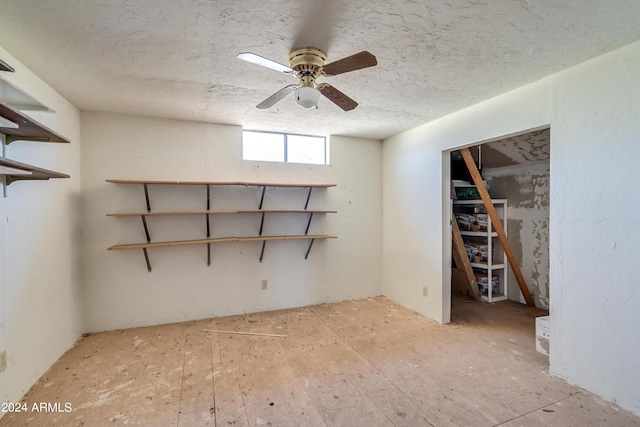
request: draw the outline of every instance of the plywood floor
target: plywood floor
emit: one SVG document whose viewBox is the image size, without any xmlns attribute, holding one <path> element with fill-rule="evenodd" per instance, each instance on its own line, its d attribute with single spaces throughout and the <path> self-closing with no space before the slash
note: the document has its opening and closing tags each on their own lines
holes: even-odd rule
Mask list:
<svg viewBox="0 0 640 427">
<path fill-rule="evenodd" d="M 456 300 L 453 308 L 454 324 L 441 326 L 384 298 L 377 298 L 270 312 L 86 335 L 23 397 L 29 412 L 4 414 L 0 426 L 91 426 L 136 425 L 159 426 L 400 426 L 639 426 L 640 418 L 547 374 L 547 358 L 534 350 L 534 318 L 540 311 L 507 301 L 493 305 Z M 205 332 L 209 329 L 228 330 L 287 335 L 281 338 Z M 32 412 L 33 403 L 54 403 L 49 412 Z"/>
</svg>

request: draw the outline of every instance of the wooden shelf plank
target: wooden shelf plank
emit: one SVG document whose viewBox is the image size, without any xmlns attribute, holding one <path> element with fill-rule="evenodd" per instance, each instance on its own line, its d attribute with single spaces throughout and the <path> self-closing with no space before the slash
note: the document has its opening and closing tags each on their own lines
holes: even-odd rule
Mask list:
<svg viewBox="0 0 640 427">
<path fill-rule="evenodd" d="M 238 211 L 227 211 L 204 210 L 200 211 L 152 211 L 120 213 L 109 213 L 105 216 L 118 217 L 145 216 L 153 216 L 186 215 L 192 215 L 219 214 L 236 214 Z"/>
<path fill-rule="evenodd" d="M 172 241 L 160 242 L 142 243 L 115 245 L 108 248 L 108 250 L 117 250 L 140 249 L 163 247 L 183 246 L 204 244 L 211 243 L 234 242 L 256 241 L 279 240 L 317 239 L 322 239 L 337 238 L 337 236 L 325 235 L 287 235 L 285 236 L 262 236 L 240 237 L 224 237 L 192 240 Z"/>
<path fill-rule="evenodd" d="M 302 209 L 256 209 L 254 210 L 238 210 L 237 213 L 321 213 L 319 214 L 328 213 L 338 213 L 334 210 L 324 210 Z"/>
<path fill-rule="evenodd" d="M 8 141 L 20 139 L 44 142 L 69 143 L 70 141 L 59 134 L 26 115 L 19 110 L 3 102 L 0 102 L 0 115 L 10 121 L 19 125 L 18 129 L 10 127 L 0 127 L 0 132 L 6 135 Z"/>
<path fill-rule="evenodd" d="M 31 173 L 32 172 L 21 169 L 17 169 L 17 168 L 0 165 L 0 175 L 7 175 L 11 176 L 24 175 L 31 175 Z"/>
<path fill-rule="evenodd" d="M 232 181 L 178 181 L 164 180 L 160 181 L 156 180 L 132 180 L 110 179 L 106 179 L 106 182 L 121 184 L 138 184 L 161 185 L 201 185 L 224 186 L 270 187 L 301 188 L 324 188 L 335 187 L 337 184 L 321 184 L 285 183 L 276 183 L 254 182 Z"/>
<path fill-rule="evenodd" d="M 186 215 L 209 214 L 228 214 L 251 213 L 330 213 L 337 213 L 337 211 L 323 210 L 305 210 L 297 209 L 299 210 L 276 209 L 257 209 L 253 210 L 245 210 L 223 211 L 210 210 L 194 211 L 164 211 L 140 212 L 118 213 L 109 213 L 105 216 L 119 217 L 142 216 Z"/>
<path fill-rule="evenodd" d="M 116 245 L 109 247 L 108 250 L 117 250 L 138 249 L 162 247 L 185 246 L 212 243 L 216 243 L 237 241 L 237 237 L 227 237 L 225 238 L 215 238 L 192 240 L 172 241 L 160 242 L 140 243 Z"/>
<path fill-rule="evenodd" d="M 237 238 L 239 242 L 248 241 L 261 241 L 284 240 L 289 240 L 312 239 L 324 239 L 337 238 L 337 236 L 327 235 L 286 235 L 282 236 L 261 236 L 241 237 Z"/>
<path fill-rule="evenodd" d="M 0 157 L 0 166 L 3 166 L 29 172 L 31 174 L 6 174 L 9 176 L 14 176 L 18 179 L 39 179 L 62 178 L 69 178 L 70 176 L 65 174 L 41 168 L 31 165 Z"/>
</svg>

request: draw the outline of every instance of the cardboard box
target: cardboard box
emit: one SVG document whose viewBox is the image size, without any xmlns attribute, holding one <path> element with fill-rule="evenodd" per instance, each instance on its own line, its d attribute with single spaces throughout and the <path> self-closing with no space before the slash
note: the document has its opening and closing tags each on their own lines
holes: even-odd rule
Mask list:
<svg viewBox="0 0 640 427">
<path fill-rule="evenodd" d="M 536 350 L 539 352 L 548 356 L 549 354 L 549 342 L 551 337 L 550 328 L 550 321 L 549 316 L 541 316 L 536 318 Z"/>
<path fill-rule="evenodd" d="M 488 228 L 488 214 L 484 213 L 475 213 L 474 216 L 475 223 L 474 226 L 474 231 L 479 231 L 486 232 Z"/>
<path fill-rule="evenodd" d="M 469 258 L 471 262 L 488 262 L 489 256 L 488 250 L 488 246 L 486 243 L 478 242 L 465 241 L 465 249 Z M 492 248 L 492 256 L 493 254 L 493 246 Z"/>
<path fill-rule="evenodd" d="M 476 279 L 478 286 L 481 295 L 488 296 L 488 284 L 489 278 L 485 275 L 476 275 Z M 491 279 L 492 291 L 492 295 L 500 294 L 499 279 L 497 275 L 493 275 Z"/>
<path fill-rule="evenodd" d="M 462 231 L 472 231 L 475 223 L 475 218 L 473 214 L 459 213 L 454 213 L 455 217 L 458 224 L 459 229 Z"/>
</svg>

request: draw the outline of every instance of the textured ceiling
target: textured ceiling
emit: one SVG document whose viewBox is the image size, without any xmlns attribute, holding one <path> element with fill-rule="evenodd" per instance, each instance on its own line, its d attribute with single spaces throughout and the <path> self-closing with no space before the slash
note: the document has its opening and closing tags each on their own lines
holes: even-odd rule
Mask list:
<svg viewBox="0 0 640 427">
<path fill-rule="evenodd" d="M 338 134 L 382 139 L 551 74 L 640 39 L 640 2 L 633 0 L 466 0 L 430 1 L 348 0 L 334 1 L 304 0 L 1 0 L 0 5 L 0 44 L 79 108 L 240 125 L 247 128 L 313 134 Z M 315 46 L 328 52 L 328 63 L 366 49 L 378 57 L 378 66 L 325 79 L 360 104 L 354 111 L 344 112 L 326 99 L 321 99 L 318 110 L 305 110 L 295 105 L 291 95 L 268 110 L 258 110 L 254 106 L 284 86 L 296 82 L 292 77 L 236 59 L 236 53 L 249 51 L 286 64 L 289 50 L 303 46 Z"/>
<path fill-rule="evenodd" d="M 550 131 L 548 128 L 541 130 L 535 131 L 483 144 L 481 149 L 482 157 L 482 165 L 486 168 L 495 168 L 515 165 L 548 163 L 550 159 Z"/>
</svg>

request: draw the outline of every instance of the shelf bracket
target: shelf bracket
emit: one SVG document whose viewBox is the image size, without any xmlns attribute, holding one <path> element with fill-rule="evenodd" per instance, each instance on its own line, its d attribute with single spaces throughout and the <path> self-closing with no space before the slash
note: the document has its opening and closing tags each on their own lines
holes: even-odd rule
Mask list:
<svg viewBox="0 0 640 427">
<path fill-rule="evenodd" d="M 147 208 L 147 212 L 150 212 L 151 210 L 149 196 L 148 191 L 148 187 L 147 183 L 143 183 L 143 185 L 145 196 L 146 204 Z"/>
<path fill-rule="evenodd" d="M 147 242 L 148 244 L 151 241 L 149 232 L 146 220 L 146 216 L 145 215 L 141 215 L 141 217 L 144 229 Z"/>
<path fill-rule="evenodd" d="M 305 232 L 305 235 L 307 235 L 309 230 L 310 226 L 313 216 L 313 212 L 310 212 L 310 213 L 308 221 Z"/>
<path fill-rule="evenodd" d="M 259 209 L 262 209 L 263 205 L 264 198 L 266 190 L 266 186 L 262 186 L 262 190 L 261 197 L 259 205 Z"/>
<path fill-rule="evenodd" d="M 265 212 L 262 212 L 261 215 L 261 221 L 259 231 L 259 236 L 262 236 L 264 222 L 265 216 Z"/>
<path fill-rule="evenodd" d="M 312 238 L 309 245 L 305 255 L 305 261 L 308 258 L 309 254 L 315 240 L 316 239 Z"/>
<path fill-rule="evenodd" d="M 265 216 L 265 212 L 261 212 L 261 219 L 259 231 L 259 236 L 262 236 L 263 229 Z M 262 209 L 266 190 L 266 186 L 262 186 L 262 190 L 261 197 L 259 205 L 259 209 Z M 263 255 L 266 242 L 266 241 L 264 241 L 263 244 L 260 259 L 260 263 L 262 260 Z"/>
<path fill-rule="evenodd" d="M 266 240 L 263 240 L 262 247 L 260 255 L 259 262 L 262 262 L 265 249 L 266 244 Z"/>
<path fill-rule="evenodd" d="M 309 189 L 305 204 L 304 209 L 306 210 L 308 206 L 310 199 L 311 194 L 313 187 L 309 187 Z"/>
<path fill-rule="evenodd" d="M 14 142 L 19 141 L 44 142 L 49 142 L 50 138 L 45 137 L 25 136 L 14 136 L 8 135 L 6 138 L 5 144 L 8 145 Z"/>
<path fill-rule="evenodd" d="M 145 236 L 148 244 L 151 241 L 145 215 L 141 215 L 141 217 L 145 233 Z M 143 248 L 143 252 L 145 257 L 145 259 L 147 266 L 148 272 L 152 271 L 148 254 L 147 249 L 148 248 Z"/>
<path fill-rule="evenodd" d="M 210 224 L 209 213 L 205 214 L 206 218 L 206 229 L 207 239 L 211 238 L 210 237 Z M 207 266 L 211 266 L 211 244 L 209 241 L 207 244 Z"/>
<path fill-rule="evenodd" d="M 26 175 L 28 176 L 5 176 L 6 180 L 6 186 L 8 186 L 13 183 L 18 181 L 25 180 L 41 180 L 39 181 L 49 180 L 49 178 L 45 177 L 34 177 L 30 176 Z"/>
<path fill-rule="evenodd" d="M 150 262 L 147 251 L 147 248 L 143 248 L 143 252 L 145 257 L 146 265 L 147 263 L 147 268 L 149 273 L 153 271 L 152 270 Z"/>
</svg>

